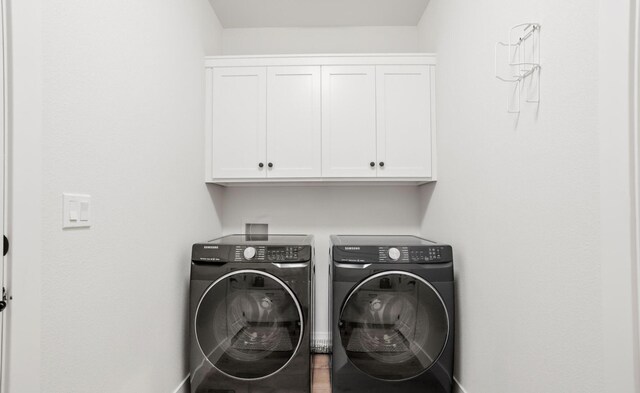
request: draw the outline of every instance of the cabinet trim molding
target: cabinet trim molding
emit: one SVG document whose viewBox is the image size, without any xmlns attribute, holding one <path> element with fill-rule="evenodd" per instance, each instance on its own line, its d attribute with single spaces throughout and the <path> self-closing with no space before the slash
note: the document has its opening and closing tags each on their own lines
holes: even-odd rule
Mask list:
<svg viewBox="0 0 640 393">
<path fill-rule="evenodd" d="M 273 55 L 261 56 L 215 56 L 205 57 L 205 67 L 241 67 L 245 66 L 249 67 L 260 66 L 290 66 L 313 65 L 317 66 L 340 65 L 436 65 L 436 54 L 422 53 L 405 54 L 333 54 L 311 55 L 283 55 L 277 56 Z"/>
</svg>

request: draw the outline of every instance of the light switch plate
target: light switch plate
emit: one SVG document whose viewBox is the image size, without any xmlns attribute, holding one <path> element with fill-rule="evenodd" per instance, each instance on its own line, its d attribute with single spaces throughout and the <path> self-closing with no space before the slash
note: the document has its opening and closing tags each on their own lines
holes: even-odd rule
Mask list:
<svg viewBox="0 0 640 393">
<path fill-rule="evenodd" d="M 91 196 L 84 194 L 73 194 L 63 193 L 63 228 L 86 228 L 91 227 L 92 223 L 91 208 Z"/>
</svg>

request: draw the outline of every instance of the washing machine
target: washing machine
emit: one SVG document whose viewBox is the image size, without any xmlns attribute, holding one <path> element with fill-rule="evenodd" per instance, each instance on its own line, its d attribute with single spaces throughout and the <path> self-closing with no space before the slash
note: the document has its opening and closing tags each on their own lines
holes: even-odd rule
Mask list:
<svg viewBox="0 0 640 393">
<path fill-rule="evenodd" d="M 333 352 L 331 374 L 332 393 L 353 392 L 382 393 L 450 393 L 452 389 L 454 348 L 454 289 L 452 247 L 413 236 L 331 236 L 331 266 L 332 342 Z"/>
<path fill-rule="evenodd" d="M 212 241 L 194 244 L 192 250 L 190 293 L 190 380 L 192 393 L 294 393 L 309 392 L 311 384 L 310 351 L 313 268 L 313 237 L 304 235 L 230 235 Z"/>
</svg>

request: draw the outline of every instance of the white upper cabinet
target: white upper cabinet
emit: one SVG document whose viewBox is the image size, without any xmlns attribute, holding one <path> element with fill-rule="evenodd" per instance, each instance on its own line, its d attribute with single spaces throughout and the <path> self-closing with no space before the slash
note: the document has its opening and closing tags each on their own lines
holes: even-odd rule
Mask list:
<svg viewBox="0 0 640 393">
<path fill-rule="evenodd" d="M 213 179 L 236 178 L 258 178 L 266 176 L 266 128 L 267 124 L 266 101 L 266 69 L 262 67 L 223 67 L 213 69 L 212 98 L 212 160 L 212 175 Z"/>
<path fill-rule="evenodd" d="M 319 66 L 284 66 L 282 67 L 268 67 L 267 74 L 267 177 L 271 178 L 314 177 L 321 177 L 321 72 Z"/>
<path fill-rule="evenodd" d="M 372 66 L 329 66 L 322 69 L 322 174 L 326 177 L 376 177 L 376 101 L 375 97 L 376 87 L 376 68 Z"/>
<path fill-rule="evenodd" d="M 434 146 L 435 136 L 433 76 L 436 56 L 428 54 L 392 54 L 388 55 L 349 55 L 231 56 L 209 57 L 205 60 L 207 88 L 206 146 L 207 150 L 207 181 L 223 184 L 254 182 L 392 182 L 409 182 L 417 184 L 435 180 Z"/>
<path fill-rule="evenodd" d="M 432 176 L 431 165 L 431 98 L 430 75 L 431 66 L 400 66 L 376 66 L 377 125 L 377 155 L 378 163 L 377 176 L 391 178 L 407 177 L 428 178 Z"/>
</svg>

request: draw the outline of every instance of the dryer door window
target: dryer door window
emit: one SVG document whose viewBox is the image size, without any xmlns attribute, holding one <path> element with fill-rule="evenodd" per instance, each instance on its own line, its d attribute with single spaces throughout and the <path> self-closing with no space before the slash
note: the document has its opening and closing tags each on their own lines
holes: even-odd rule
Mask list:
<svg viewBox="0 0 640 393">
<path fill-rule="evenodd" d="M 194 323 L 196 338 L 204 355 L 213 366 L 224 374 L 237 379 L 252 380 L 265 378 L 278 372 L 288 364 L 300 346 L 304 327 L 302 309 L 294 294 L 286 284 L 276 277 L 264 272 L 252 270 L 239 270 L 226 275 L 210 285 L 202 297 L 196 310 Z"/>
<path fill-rule="evenodd" d="M 433 286 L 419 276 L 407 272 L 394 271 L 379 273 L 369 277 L 354 288 L 343 305 L 338 323 L 341 342 L 350 361 L 359 369 L 369 375 L 379 379 L 394 381 L 410 379 L 426 371 L 436 362 L 443 350 L 448 339 L 449 325 L 448 315 L 443 300 Z"/>
</svg>

